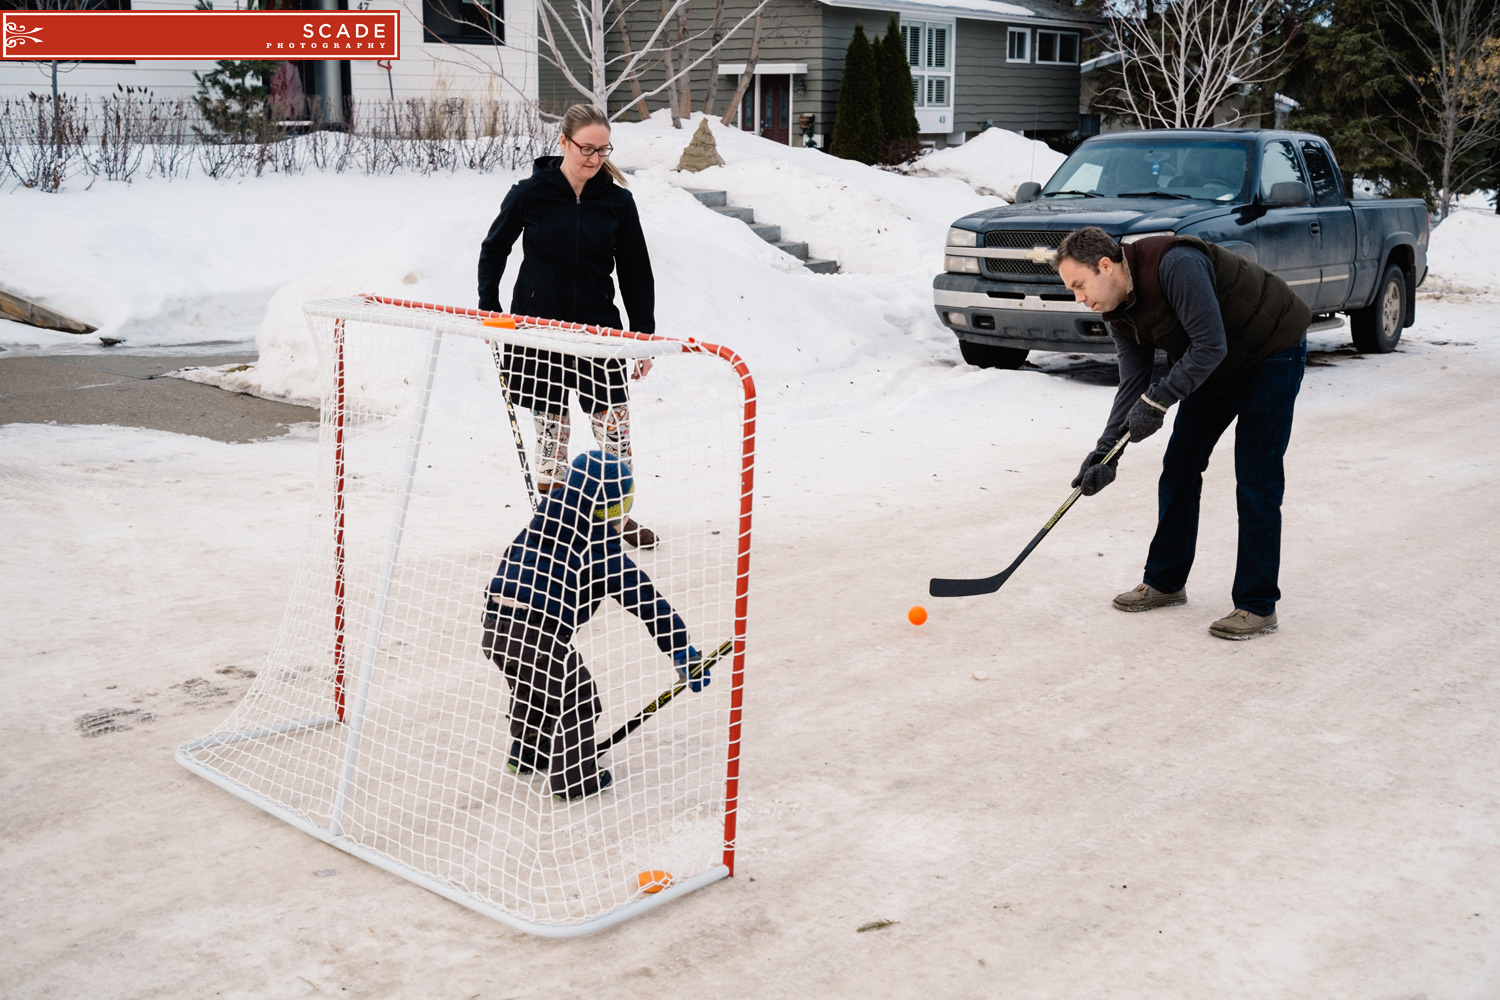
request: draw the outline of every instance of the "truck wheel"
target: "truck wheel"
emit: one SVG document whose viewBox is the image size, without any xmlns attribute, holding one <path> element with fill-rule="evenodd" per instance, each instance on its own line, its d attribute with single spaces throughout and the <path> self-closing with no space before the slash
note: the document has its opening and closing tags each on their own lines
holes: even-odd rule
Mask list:
<svg viewBox="0 0 1500 1000">
<path fill-rule="evenodd" d="M 1018 349 L 977 343 L 960 339 L 960 347 L 963 358 L 968 364 L 982 368 L 993 368 L 1011 370 L 1018 369 L 1028 355 L 1027 349 Z"/>
<path fill-rule="evenodd" d="M 1394 350 L 1399 342 L 1407 313 L 1407 285 L 1403 268 L 1393 263 L 1386 270 L 1382 278 L 1375 298 L 1370 306 L 1350 312 L 1352 340 L 1356 349 L 1364 353 L 1388 353 Z"/>
</svg>

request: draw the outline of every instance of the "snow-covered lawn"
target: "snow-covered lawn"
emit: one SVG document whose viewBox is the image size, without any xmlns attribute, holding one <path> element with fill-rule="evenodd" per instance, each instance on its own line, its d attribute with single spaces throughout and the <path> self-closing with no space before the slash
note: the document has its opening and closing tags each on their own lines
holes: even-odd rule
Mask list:
<svg viewBox="0 0 1500 1000">
<path fill-rule="evenodd" d="M 1339 332 L 1316 337 L 1289 456 L 1280 633 L 1248 644 L 1215 641 L 1204 627 L 1229 609 L 1235 510 L 1227 442 L 1207 475 L 1199 557 L 1186 607 L 1127 617 L 1108 598 L 1136 582 L 1154 520 L 1154 469 L 1165 435 L 1130 450 L 1117 485 L 1074 508 L 999 595 L 944 603 L 924 597 L 929 576 L 987 574 L 1008 563 L 1054 510 L 1103 422 L 1111 392 L 1066 356 L 1039 357 L 1048 372 L 967 368 L 930 308 L 930 280 L 950 220 L 996 200 L 949 176 L 905 177 L 721 132 L 727 166 L 687 179 L 667 170 L 689 137 L 653 123 L 615 129 L 653 249 L 663 333 L 720 340 L 745 354 L 761 388 L 755 552 L 738 875 L 599 936 L 561 943 L 524 937 L 314 841 L 179 768 L 171 753 L 227 714 L 275 637 L 312 499 L 313 435 L 237 445 L 123 427 L 0 426 L 0 727 L 9 745 L 0 767 L 0 992 L 15 997 L 982 997 L 1491 997 L 1500 974 L 1500 800 L 1493 781 L 1499 713 L 1495 491 L 1500 478 L 1500 284 L 1480 266 L 1500 238 L 1500 218 L 1466 211 L 1433 231 L 1433 277 L 1398 353 L 1355 357 Z M 0 283 L 126 338 L 125 349 L 257 339 L 263 362 L 239 386 L 302 400 L 313 394 L 300 301 L 361 290 L 470 306 L 477 245 L 513 176 L 303 177 L 0 193 L 0 215 L 28 240 L 0 245 Z M 680 189 L 719 186 L 847 272 L 814 276 Z M 109 707 L 145 712 L 129 730 L 85 738 L 77 721 Z M 0 345 L 62 351 L 77 340 L 0 323 Z M 919 601 L 933 616 L 918 630 L 904 616 Z"/>
</svg>

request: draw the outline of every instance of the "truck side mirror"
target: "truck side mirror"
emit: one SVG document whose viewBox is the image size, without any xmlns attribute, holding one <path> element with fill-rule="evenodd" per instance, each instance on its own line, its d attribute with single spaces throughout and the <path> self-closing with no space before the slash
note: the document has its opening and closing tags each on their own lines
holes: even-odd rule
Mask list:
<svg viewBox="0 0 1500 1000">
<path fill-rule="evenodd" d="M 1038 182 L 1032 181 L 1028 181 L 1021 184 L 1018 188 L 1014 200 L 1014 204 L 1021 204 L 1033 201 L 1039 197 L 1041 190 L 1041 186 Z"/>
<path fill-rule="evenodd" d="M 1272 184 L 1269 197 L 1265 199 L 1265 204 L 1272 207 L 1293 207 L 1305 205 L 1310 202 L 1310 190 L 1306 184 L 1294 181 L 1284 181 Z"/>
</svg>

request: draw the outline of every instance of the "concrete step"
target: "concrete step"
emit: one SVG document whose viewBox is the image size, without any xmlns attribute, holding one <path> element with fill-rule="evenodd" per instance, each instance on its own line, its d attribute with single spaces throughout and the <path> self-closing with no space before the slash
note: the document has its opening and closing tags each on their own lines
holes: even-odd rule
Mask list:
<svg viewBox="0 0 1500 1000">
<path fill-rule="evenodd" d="M 749 224 L 754 222 L 754 209 L 735 206 L 720 206 L 718 207 L 712 207 L 712 210 L 726 216 Z"/>
<path fill-rule="evenodd" d="M 683 188 L 702 204 L 709 207 L 719 207 L 727 205 L 727 194 L 723 191 L 701 189 Z"/>
<path fill-rule="evenodd" d="M 683 188 L 703 205 L 720 214 L 743 222 L 749 226 L 755 234 L 777 248 L 801 261 L 807 269 L 816 273 L 837 273 L 839 269 L 838 261 L 810 258 L 806 242 L 783 240 L 781 226 L 771 224 L 759 224 L 754 221 L 754 209 L 729 205 L 726 192 L 716 190 Z"/>
<path fill-rule="evenodd" d="M 772 243 L 779 249 L 803 261 L 807 260 L 809 255 L 808 250 L 808 245 L 804 242 L 796 242 L 777 240 Z"/>
</svg>

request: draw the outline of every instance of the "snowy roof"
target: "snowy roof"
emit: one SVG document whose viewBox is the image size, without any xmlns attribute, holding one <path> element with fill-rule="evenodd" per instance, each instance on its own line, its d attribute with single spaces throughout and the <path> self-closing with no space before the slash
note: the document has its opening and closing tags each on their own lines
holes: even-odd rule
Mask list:
<svg viewBox="0 0 1500 1000">
<path fill-rule="evenodd" d="M 1119 51 L 1110 51 L 1085 61 L 1080 66 L 1080 73 L 1087 74 L 1099 68 L 1115 64 L 1123 60 L 1123 53 Z"/>
<path fill-rule="evenodd" d="M 817 0 L 827 6 L 889 11 L 911 14 L 924 14 L 990 21 L 1022 21 L 1040 25 L 1080 27 L 1095 19 L 1074 13 L 1060 4 L 1030 0 L 1025 4 L 1003 2 L 999 0 Z"/>
</svg>

